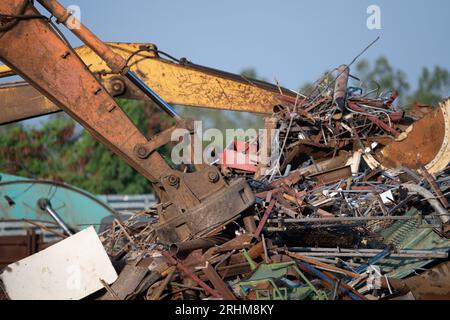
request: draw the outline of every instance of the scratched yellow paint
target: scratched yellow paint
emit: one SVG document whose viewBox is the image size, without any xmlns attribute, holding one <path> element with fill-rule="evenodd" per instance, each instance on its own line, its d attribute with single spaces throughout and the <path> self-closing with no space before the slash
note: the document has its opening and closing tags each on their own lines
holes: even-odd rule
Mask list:
<svg viewBox="0 0 450 320">
<path fill-rule="evenodd" d="M 255 81 L 221 71 L 190 64 L 180 64 L 160 57 L 153 52 L 144 51 L 132 56 L 137 51 L 152 44 L 130 43 L 108 43 L 113 49 L 127 60 L 131 57 L 129 64 L 130 68 L 136 73 L 159 95 L 170 104 L 256 113 L 269 114 L 273 112 L 273 107 L 280 103 L 278 99 L 280 93 L 287 96 L 295 97 L 293 93 L 288 90 L 267 83 Z M 30 87 L 21 85 L 19 86 L 9 86 L 7 90 L 0 90 L 0 100 L 1 106 L 6 112 L 0 118 L 0 124 L 38 116 L 58 111 L 57 107 L 44 97 L 39 97 L 39 93 Z M 108 79 L 117 76 L 111 72 L 104 61 L 89 48 L 84 46 L 76 49 L 78 55 L 88 67 L 105 85 L 109 83 Z M 135 90 L 127 98 L 138 99 L 147 99 L 141 93 Z M 11 70 L 5 65 L 0 65 L 0 76 L 9 74 Z M 16 99 L 12 104 L 11 99 Z"/>
<path fill-rule="evenodd" d="M 278 88 L 268 84 L 264 86 L 242 77 L 230 75 L 224 72 L 208 70 L 187 65 L 182 65 L 157 57 L 153 52 L 141 52 L 133 57 L 130 62 L 131 69 L 135 72 L 158 94 L 165 100 L 172 104 L 250 112 L 261 113 L 271 113 L 275 105 L 279 104 L 278 97 L 280 93 Z M 77 51 L 92 72 L 109 71 L 109 69 L 101 59 L 87 47 L 80 47 Z M 115 51 L 127 59 L 142 46 L 149 44 L 125 43 L 108 43 Z M 289 91 L 284 90 L 282 94 L 293 96 Z"/>
</svg>

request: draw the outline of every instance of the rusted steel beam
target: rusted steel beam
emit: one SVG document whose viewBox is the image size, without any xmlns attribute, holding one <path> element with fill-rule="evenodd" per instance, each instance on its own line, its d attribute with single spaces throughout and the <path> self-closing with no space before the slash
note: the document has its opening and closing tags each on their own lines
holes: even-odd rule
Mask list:
<svg viewBox="0 0 450 320">
<path fill-rule="evenodd" d="M 175 273 L 176 269 L 176 267 L 171 267 L 166 271 L 167 275 L 160 285 L 157 287 L 150 297 L 146 298 L 149 300 L 159 300 L 163 292 L 172 279 Z"/>
<path fill-rule="evenodd" d="M 293 258 L 304 261 L 317 266 L 317 267 L 321 267 L 330 271 L 334 271 L 343 274 L 350 276 L 353 278 L 357 278 L 361 276 L 360 275 L 356 273 L 336 267 L 316 260 L 302 255 L 290 252 L 287 252 L 288 255 Z"/>
<path fill-rule="evenodd" d="M 26 84 L 16 86 L 0 88 L 0 107 L 2 111 L 0 115 L 0 125 L 3 125 L 33 118 L 38 114 L 41 116 L 63 111 L 51 101 L 31 86 Z"/>
<path fill-rule="evenodd" d="M 126 300 L 128 296 L 132 294 L 139 285 L 149 271 L 147 267 L 143 267 L 137 266 L 133 264 L 127 264 L 120 273 L 118 278 L 111 286 L 112 291 L 114 294 L 107 292 L 97 300 Z"/>
<path fill-rule="evenodd" d="M 221 266 L 217 269 L 217 271 L 222 278 L 227 278 L 237 276 L 241 276 L 250 273 L 251 271 L 250 265 L 246 262 L 242 263 L 234 264 L 233 265 Z M 205 280 L 207 280 L 205 275 Z"/>
<path fill-rule="evenodd" d="M 259 224 L 257 230 L 256 228 L 255 234 L 254 234 L 256 238 L 259 238 L 268 219 L 276 203 L 276 199 L 272 199 L 267 208 Z"/>
<path fill-rule="evenodd" d="M 255 220 L 253 215 L 249 216 L 247 216 L 243 218 L 243 220 L 246 232 L 250 234 L 253 234 L 256 230 L 256 225 Z"/>
<path fill-rule="evenodd" d="M 187 241 L 171 244 L 170 249 L 171 254 L 175 255 L 180 254 L 185 254 L 198 249 L 208 249 L 216 245 L 218 245 L 224 242 L 224 240 L 220 238 L 198 238 L 200 239 L 195 239 Z"/>
<path fill-rule="evenodd" d="M 207 293 L 216 298 L 223 298 L 220 294 L 209 286 L 197 276 L 192 272 L 183 264 L 167 252 L 161 250 L 161 254 L 168 260 L 168 262 L 174 265 L 181 271 L 184 273 L 203 288 Z"/>
<path fill-rule="evenodd" d="M 299 182 L 302 178 L 303 174 L 298 170 L 292 172 L 288 175 L 289 176 L 283 177 L 270 183 L 270 188 L 278 188 L 282 186 L 282 185 L 291 186 Z"/>
<path fill-rule="evenodd" d="M 215 252 L 220 253 L 230 251 L 237 249 L 247 248 L 245 247 L 251 246 L 251 242 L 253 238 L 251 234 L 242 234 L 237 236 L 231 240 L 225 243 L 219 247 L 218 246 L 216 251 L 215 249 Z"/>
<path fill-rule="evenodd" d="M 319 184 L 324 185 L 342 180 L 352 176 L 351 167 L 349 166 L 345 166 L 343 167 L 342 167 L 331 170 L 324 172 L 322 172 L 309 176 L 311 178 Z"/>
</svg>

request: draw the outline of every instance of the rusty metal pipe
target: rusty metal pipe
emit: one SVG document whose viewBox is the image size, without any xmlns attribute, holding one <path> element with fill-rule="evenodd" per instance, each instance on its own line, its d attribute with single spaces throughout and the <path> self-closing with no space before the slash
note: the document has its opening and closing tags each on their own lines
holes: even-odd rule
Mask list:
<svg viewBox="0 0 450 320">
<path fill-rule="evenodd" d="M 339 74 L 336 80 L 333 99 L 334 102 L 341 112 L 343 113 L 345 108 L 345 102 L 346 98 L 348 81 L 349 77 L 349 67 L 346 65 L 341 65 L 337 70 Z"/>
<path fill-rule="evenodd" d="M 256 238 L 259 238 L 269 217 L 276 203 L 276 201 L 274 200 L 272 200 L 266 209 L 266 210 L 254 234 Z"/>
</svg>

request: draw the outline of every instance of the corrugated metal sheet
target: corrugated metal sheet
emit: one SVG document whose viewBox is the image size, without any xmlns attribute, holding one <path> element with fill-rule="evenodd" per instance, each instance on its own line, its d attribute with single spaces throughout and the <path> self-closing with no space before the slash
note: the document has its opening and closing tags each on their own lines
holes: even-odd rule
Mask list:
<svg viewBox="0 0 450 320">
<path fill-rule="evenodd" d="M 450 251 L 450 240 L 440 237 L 432 228 L 419 228 L 417 225 L 417 220 L 410 220 L 408 221 L 399 221 L 383 231 L 384 243 L 393 245 L 398 249 L 433 250 L 445 250 Z M 397 278 L 404 278 L 433 261 L 434 260 L 402 259 L 387 258 L 382 261 L 382 266 L 395 268 L 395 270 L 387 275 L 388 277 Z M 414 216 L 421 213 L 417 210 L 413 208 L 405 215 L 410 216 Z"/>
</svg>

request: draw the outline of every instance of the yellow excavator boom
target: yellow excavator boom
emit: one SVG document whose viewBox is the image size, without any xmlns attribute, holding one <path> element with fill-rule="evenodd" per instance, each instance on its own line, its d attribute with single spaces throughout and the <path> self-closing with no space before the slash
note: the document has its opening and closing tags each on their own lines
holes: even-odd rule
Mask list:
<svg viewBox="0 0 450 320">
<path fill-rule="evenodd" d="M 129 67 L 137 74 L 160 96 L 170 104 L 188 106 L 268 114 L 272 112 L 274 106 L 279 104 L 279 95 L 295 97 L 295 92 L 264 82 L 194 64 L 184 59 L 179 60 L 164 58 L 155 45 L 142 43 L 106 43 L 114 51 L 129 61 Z M 0 125 L 62 111 L 48 99 L 26 82 L 14 82 L 0 85 L 0 103 L 3 111 L 0 117 Z M 149 99 L 140 90 L 125 77 L 112 72 L 105 62 L 86 45 L 76 49 L 77 53 L 90 70 L 100 81 L 112 96 L 130 99 L 142 100 Z M 0 78 L 15 75 L 13 71 L 6 66 L 0 66 Z"/>
</svg>

